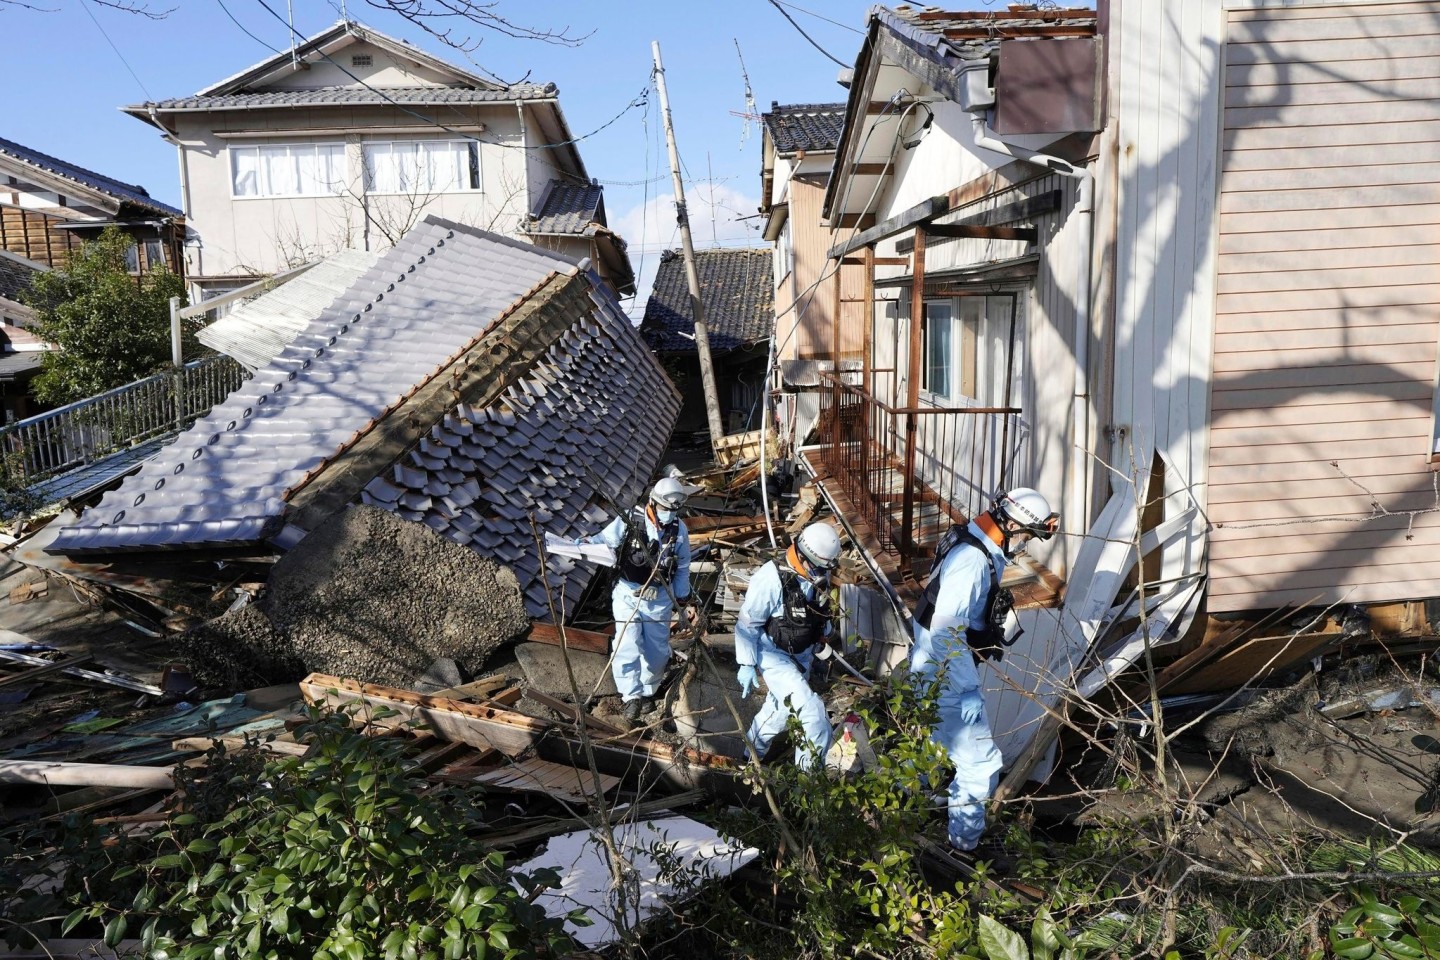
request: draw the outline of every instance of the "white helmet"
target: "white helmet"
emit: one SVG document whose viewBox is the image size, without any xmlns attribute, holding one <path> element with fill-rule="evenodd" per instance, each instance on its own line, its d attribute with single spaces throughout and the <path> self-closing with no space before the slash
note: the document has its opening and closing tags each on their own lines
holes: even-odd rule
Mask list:
<svg viewBox="0 0 1440 960">
<path fill-rule="evenodd" d="M 830 570 L 837 566 L 842 547 L 839 535 L 831 525 L 823 522 L 817 522 L 805 527 L 796 542 L 797 551 L 806 562 L 821 570 Z"/>
<path fill-rule="evenodd" d="M 997 496 L 991 509 L 997 520 L 1008 519 L 1040 540 L 1048 540 L 1058 529 L 1059 515 L 1052 510 L 1047 499 L 1035 489 L 1026 487 L 1017 487 Z"/>
<path fill-rule="evenodd" d="M 672 477 L 664 477 L 657 482 L 652 489 L 650 496 L 650 500 L 658 509 L 677 510 L 681 508 L 688 498 L 685 490 L 680 481 Z"/>
</svg>

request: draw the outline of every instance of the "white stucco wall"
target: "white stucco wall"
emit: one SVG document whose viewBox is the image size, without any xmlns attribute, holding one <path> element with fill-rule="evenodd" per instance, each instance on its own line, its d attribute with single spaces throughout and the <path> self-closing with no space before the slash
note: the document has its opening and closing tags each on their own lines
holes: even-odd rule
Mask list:
<svg viewBox="0 0 1440 960">
<path fill-rule="evenodd" d="M 273 272 L 348 247 L 378 249 L 390 245 L 387 236 L 429 213 L 512 235 L 524 214 L 527 195 L 527 163 L 514 104 L 447 107 L 447 125 L 464 134 L 457 136 L 424 124 L 394 108 L 306 109 L 227 112 L 222 114 L 178 115 L 177 132 L 183 146 L 191 231 L 198 243 L 189 245 L 187 273 L 200 278 Z M 442 140 L 463 139 L 466 134 L 478 138 L 481 191 L 401 196 L 367 196 L 364 189 L 362 150 L 365 142 L 416 139 Z M 347 143 L 347 185 L 343 195 L 330 197 L 233 198 L 230 147 L 320 141 Z M 221 137 L 219 132 L 247 131 L 244 136 Z M 402 129 L 419 125 L 414 133 Z"/>
</svg>

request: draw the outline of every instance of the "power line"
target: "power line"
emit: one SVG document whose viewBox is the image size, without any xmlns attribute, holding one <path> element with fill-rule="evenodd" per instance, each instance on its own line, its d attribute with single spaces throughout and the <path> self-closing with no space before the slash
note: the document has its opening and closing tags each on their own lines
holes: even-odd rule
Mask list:
<svg viewBox="0 0 1440 960">
<path fill-rule="evenodd" d="M 89 4 L 84 0 L 79 4 L 89 17 L 135 81 L 140 87 L 148 100 L 153 98 L 150 93 L 131 66 L 90 9 Z"/>
<path fill-rule="evenodd" d="M 281 51 L 261 39 L 249 30 L 233 15 L 224 2 L 224 0 L 217 0 L 218 5 L 230 20 L 244 33 L 253 40 L 278 55 Z"/>
<path fill-rule="evenodd" d="M 834 20 L 808 9 L 799 6 L 786 0 L 776 0 L 782 5 L 815 18 L 849 31 L 863 36 L 865 32 L 850 25 Z"/>
<path fill-rule="evenodd" d="M 768 0 L 771 4 L 815 49 L 842 68 L 849 68 L 851 64 L 841 61 L 822 47 L 797 23 L 777 0 Z"/>
</svg>

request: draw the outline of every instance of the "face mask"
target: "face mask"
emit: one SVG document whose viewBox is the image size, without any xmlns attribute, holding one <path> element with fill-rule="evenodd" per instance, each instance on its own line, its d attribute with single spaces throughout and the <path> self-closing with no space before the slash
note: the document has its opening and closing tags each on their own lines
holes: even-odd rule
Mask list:
<svg viewBox="0 0 1440 960">
<path fill-rule="evenodd" d="M 661 525 L 669 524 L 676 517 L 676 511 L 656 508 L 655 513 L 657 519 Z"/>
</svg>

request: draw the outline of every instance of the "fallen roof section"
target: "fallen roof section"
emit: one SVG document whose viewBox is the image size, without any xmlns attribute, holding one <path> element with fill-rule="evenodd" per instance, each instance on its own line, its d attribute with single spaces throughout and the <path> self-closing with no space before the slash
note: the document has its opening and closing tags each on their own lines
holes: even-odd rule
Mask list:
<svg viewBox="0 0 1440 960">
<path fill-rule="evenodd" d="M 251 546 L 264 541 L 286 550 L 335 512 L 358 500 L 394 512 L 511 567 L 521 582 L 531 614 L 548 613 L 547 584 L 567 610 L 595 571 L 591 565 L 551 561 L 541 579 L 536 529 L 574 537 L 597 532 L 617 505 L 635 500 L 656 467 L 679 409 L 679 398 L 603 283 L 569 258 L 487 232 L 430 217 L 381 258 L 262 371 L 56 538 L 49 552 L 85 554 Z"/>
</svg>

